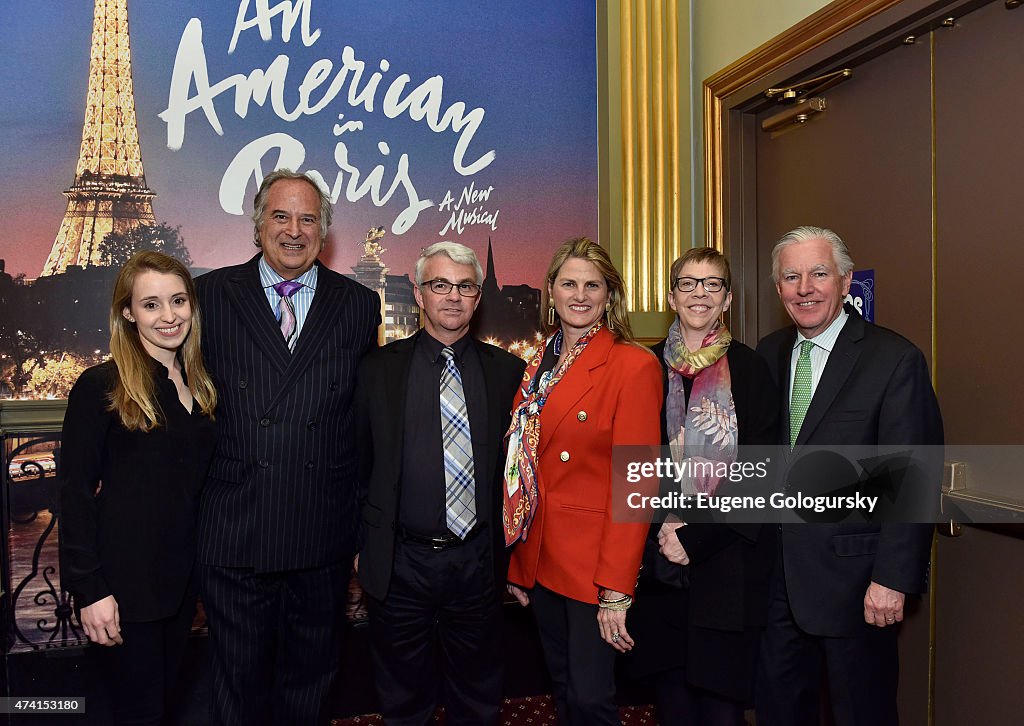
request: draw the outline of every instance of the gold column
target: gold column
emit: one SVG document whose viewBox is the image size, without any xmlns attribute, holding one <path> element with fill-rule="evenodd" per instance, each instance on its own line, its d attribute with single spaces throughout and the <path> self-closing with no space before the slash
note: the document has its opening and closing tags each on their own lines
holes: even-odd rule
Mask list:
<svg viewBox="0 0 1024 726">
<path fill-rule="evenodd" d="M 689 197 L 689 179 L 682 179 L 683 158 L 689 158 L 688 142 L 680 134 L 681 107 L 689 107 L 688 58 L 680 58 L 680 20 L 678 0 L 622 0 L 619 9 L 619 55 L 621 153 L 622 219 L 621 250 L 622 270 L 630 295 L 630 309 L 635 313 L 656 313 L 667 311 L 668 266 L 683 248 L 684 213 L 689 215 L 689 205 L 684 205 L 684 196 Z M 684 18 L 688 28 L 688 9 Z"/>
</svg>

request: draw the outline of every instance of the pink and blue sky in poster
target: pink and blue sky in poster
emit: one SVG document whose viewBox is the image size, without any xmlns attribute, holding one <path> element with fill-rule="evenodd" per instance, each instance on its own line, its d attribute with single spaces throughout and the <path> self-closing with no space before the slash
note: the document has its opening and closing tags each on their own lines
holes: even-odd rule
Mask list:
<svg viewBox="0 0 1024 726">
<path fill-rule="evenodd" d="M 143 162 L 157 220 L 178 227 L 198 269 L 242 262 L 253 254 L 252 226 L 247 216 L 256 186 L 255 164 L 269 172 L 282 150 L 304 170 L 317 169 L 331 187 L 342 180 L 325 263 L 346 274 L 357 260 L 368 228 L 384 226 L 385 261 L 393 274 L 409 273 L 420 248 L 444 238 L 462 241 L 484 256 L 491 237 L 499 283 L 539 286 L 552 250 L 562 239 L 597 233 L 597 161 L 595 7 L 593 0 L 497 2 L 398 0 L 186 2 L 129 1 L 135 99 Z M 0 109 L 5 141 L 0 166 L 5 191 L 0 197 L 0 253 L 9 274 L 36 278 L 43 268 L 67 204 L 61 192 L 72 184 L 80 145 L 87 87 L 93 2 L 24 3 L 0 28 L 9 101 Z M 440 99 L 439 110 L 471 121 L 459 131 L 403 108 L 402 100 L 417 92 Z M 363 183 L 376 172 L 385 203 L 374 204 L 371 192 L 352 202 L 345 191 L 356 173 Z M 263 104 L 237 91 L 262 73 L 281 75 Z M 453 229 L 450 223 L 459 201 L 484 221 Z M 260 8 L 294 8 L 297 21 L 286 35 L 286 13 L 267 13 L 261 28 L 256 21 Z M 486 199 L 464 200 L 464 190 L 488 191 Z M 206 69 L 208 90 L 194 77 Z M 303 99 L 303 83 L 315 86 Z M 305 79 L 322 74 L 318 85 Z"/>
</svg>

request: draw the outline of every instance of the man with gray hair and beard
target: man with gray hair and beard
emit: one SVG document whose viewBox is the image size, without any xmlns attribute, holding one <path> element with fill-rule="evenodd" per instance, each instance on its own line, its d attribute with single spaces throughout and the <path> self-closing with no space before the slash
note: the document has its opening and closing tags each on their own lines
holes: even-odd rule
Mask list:
<svg viewBox="0 0 1024 726">
<path fill-rule="evenodd" d="M 897 635 L 908 595 L 926 591 L 932 524 L 871 523 L 781 524 L 771 601 L 762 646 L 756 698 L 758 726 L 800 726 L 819 723 L 819 685 L 822 672 L 827 673 L 835 724 L 881 726 L 898 723 L 896 700 L 898 676 Z M 757 349 L 768 363 L 781 394 L 781 431 L 788 447 L 843 445 L 935 445 L 943 442 L 942 421 L 924 357 L 916 346 L 893 331 L 865 322 L 852 306 L 843 304 L 852 280 L 853 262 L 843 241 L 831 229 L 800 227 L 783 236 L 772 251 L 772 275 L 780 298 L 794 325 L 763 338 Z"/>
<path fill-rule="evenodd" d="M 469 336 L 470 321 L 479 303 L 483 273 L 476 255 L 465 245 L 441 241 L 426 248 L 416 264 L 414 296 L 423 313 L 423 329 L 410 338 L 394 342 L 366 356 L 358 372 L 357 397 L 360 430 L 368 439 L 362 444 L 363 542 L 358 564 L 361 583 L 368 594 L 373 671 L 382 715 L 389 726 L 431 722 L 440 692 L 448 724 L 497 724 L 502 700 L 501 604 L 507 567 L 501 515 L 502 499 L 503 437 L 509 426 L 511 405 L 526 363 L 521 359 Z"/>
</svg>

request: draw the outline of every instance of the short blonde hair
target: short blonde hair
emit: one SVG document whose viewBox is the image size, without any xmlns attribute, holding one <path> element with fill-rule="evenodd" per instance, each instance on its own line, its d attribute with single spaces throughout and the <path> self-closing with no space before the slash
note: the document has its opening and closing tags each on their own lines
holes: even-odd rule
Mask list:
<svg viewBox="0 0 1024 726">
<path fill-rule="evenodd" d="M 707 262 L 717 266 L 725 282 L 726 291 L 731 290 L 731 273 L 728 259 L 719 251 L 711 247 L 699 247 L 689 249 L 672 263 L 670 270 L 670 292 L 674 289 L 675 281 L 679 276 L 683 268 L 690 263 L 698 264 L 703 262 Z"/>
</svg>

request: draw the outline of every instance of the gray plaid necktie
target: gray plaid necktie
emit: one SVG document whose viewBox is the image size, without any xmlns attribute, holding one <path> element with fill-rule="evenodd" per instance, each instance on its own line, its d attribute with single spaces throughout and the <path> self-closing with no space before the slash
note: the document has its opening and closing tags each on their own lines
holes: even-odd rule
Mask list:
<svg viewBox="0 0 1024 726">
<path fill-rule="evenodd" d="M 446 486 L 446 524 L 450 531 L 463 539 L 476 522 L 474 466 L 469 420 L 460 372 L 456 366 L 452 348 L 446 347 L 441 351 L 446 363 L 440 379 L 440 412 Z"/>
</svg>

